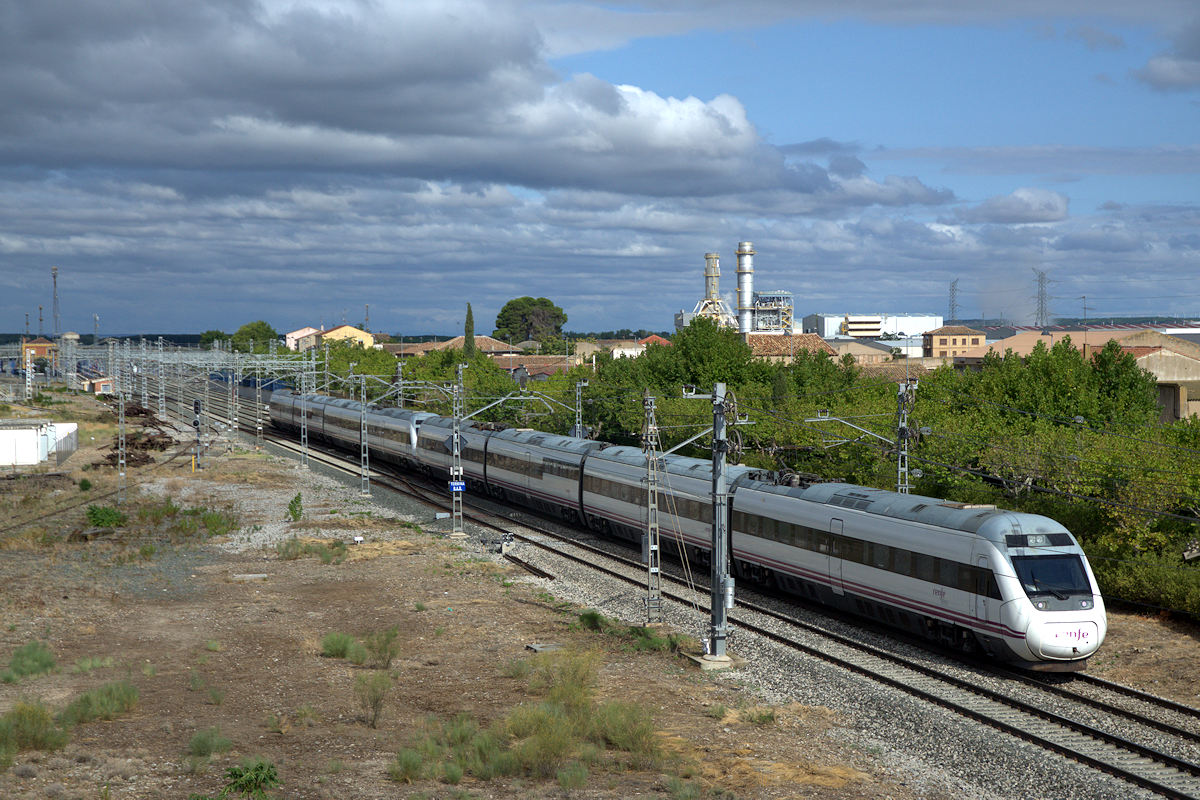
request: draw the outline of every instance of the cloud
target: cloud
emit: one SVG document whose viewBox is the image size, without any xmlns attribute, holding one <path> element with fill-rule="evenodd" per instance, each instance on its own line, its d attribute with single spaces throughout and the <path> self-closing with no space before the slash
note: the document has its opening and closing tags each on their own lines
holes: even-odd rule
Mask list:
<svg viewBox="0 0 1200 800">
<path fill-rule="evenodd" d="M 1050 175 L 1079 174 L 1105 175 L 1188 174 L 1200 173 L 1200 145 L 1164 145 L 1140 147 L 1109 147 L 1074 145 L 1030 145 L 1026 146 L 932 147 L 877 149 L 870 154 L 873 162 L 924 160 L 945 163 L 946 172 L 975 175 L 1032 174 Z"/>
<path fill-rule="evenodd" d="M 1092 51 L 1111 51 L 1120 50 L 1125 47 L 1124 39 L 1119 35 L 1111 33 L 1093 25 L 1079 25 L 1067 31 L 1067 38 L 1083 42 Z"/>
<path fill-rule="evenodd" d="M 1192 90 L 1200 88 L 1200 21 L 1196 21 L 1181 30 L 1174 36 L 1174 48 L 1169 52 L 1152 57 L 1143 67 L 1132 72 L 1137 79 L 1158 90 Z"/>
<path fill-rule="evenodd" d="M 992 223 L 1015 224 L 1055 222 L 1067 219 L 1069 201 L 1065 196 L 1053 191 L 1037 188 L 1020 188 L 1007 195 L 996 196 L 989 198 L 976 207 L 962 210 L 959 214 L 964 221 L 974 223 Z"/>
</svg>

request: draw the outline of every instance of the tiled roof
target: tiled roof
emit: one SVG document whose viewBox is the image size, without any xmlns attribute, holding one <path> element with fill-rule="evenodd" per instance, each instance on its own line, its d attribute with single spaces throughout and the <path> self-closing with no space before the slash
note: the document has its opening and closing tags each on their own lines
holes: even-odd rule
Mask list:
<svg viewBox="0 0 1200 800">
<path fill-rule="evenodd" d="M 777 334 L 757 334 L 751 333 L 746 335 L 746 340 L 755 357 L 787 357 L 805 350 L 832 355 L 836 355 L 836 351 L 817 334 L 798 334 L 789 336 Z"/>
<path fill-rule="evenodd" d="M 638 344 L 646 345 L 653 344 L 657 344 L 666 346 L 670 346 L 672 343 L 670 340 L 656 334 L 651 335 L 638 341 Z"/>
<path fill-rule="evenodd" d="M 983 337 L 985 335 L 983 331 L 972 329 L 966 326 L 956 325 L 958 326 L 945 326 L 925 333 L 924 336 L 940 335 L 971 335 Z"/>
</svg>

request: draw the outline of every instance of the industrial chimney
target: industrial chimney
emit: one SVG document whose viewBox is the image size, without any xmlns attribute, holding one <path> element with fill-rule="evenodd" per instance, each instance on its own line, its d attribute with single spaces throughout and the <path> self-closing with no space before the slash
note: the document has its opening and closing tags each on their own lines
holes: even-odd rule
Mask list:
<svg viewBox="0 0 1200 800">
<path fill-rule="evenodd" d="M 755 252 L 751 241 L 739 242 L 737 252 L 738 306 L 739 332 L 744 334 L 752 332 L 754 327 L 753 264 L 753 257 Z"/>
<path fill-rule="evenodd" d="M 719 261 L 719 254 L 711 252 L 705 254 L 705 299 L 709 301 L 719 300 L 719 278 L 720 274 Z"/>
</svg>

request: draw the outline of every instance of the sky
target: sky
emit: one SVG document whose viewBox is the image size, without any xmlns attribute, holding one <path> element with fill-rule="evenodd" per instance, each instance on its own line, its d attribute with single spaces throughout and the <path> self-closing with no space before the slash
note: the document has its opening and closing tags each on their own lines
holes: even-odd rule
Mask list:
<svg viewBox="0 0 1200 800">
<path fill-rule="evenodd" d="M 704 253 L 721 254 L 722 294 L 734 299 L 737 242 L 754 242 L 756 289 L 792 291 L 797 313 L 949 314 L 950 284 L 956 280 L 959 316 L 1034 321 L 1038 270 L 1046 273 L 1051 314 L 1092 319 L 1134 315 L 1200 317 L 1200 5 L 1193 0 L 739 0 L 572 0 L 0 0 L 0 331 L 38 330 L 53 331 L 51 267 L 57 265 L 62 330 L 109 333 L 229 331 L 261 318 L 280 331 L 348 322 L 398 334 L 461 334 L 467 302 L 483 335 L 507 299 L 548 297 L 568 313 L 567 330 L 668 329 L 703 296 Z"/>
</svg>

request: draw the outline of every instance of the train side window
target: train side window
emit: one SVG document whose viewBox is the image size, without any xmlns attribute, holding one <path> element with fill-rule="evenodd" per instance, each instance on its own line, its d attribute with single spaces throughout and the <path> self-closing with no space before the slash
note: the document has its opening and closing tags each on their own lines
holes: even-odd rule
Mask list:
<svg viewBox="0 0 1200 800">
<path fill-rule="evenodd" d="M 815 537 L 816 551 L 823 554 L 830 554 L 830 535 L 822 533 L 817 533 Z"/>
<path fill-rule="evenodd" d="M 885 570 L 889 568 L 892 548 L 887 545 L 879 544 L 873 544 L 871 547 L 871 553 L 870 564 L 876 568 Z"/>
<path fill-rule="evenodd" d="M 911 552 L 900 548 L 894 548 L 892 555 L 892 571 L 902 575 L 909 575 L 911 567 Z"/>
<path fill-rule="evenodd" d="M 936 560 L 934 556 L 918 553 L 912 553 L 912 577 L 929 582 L 934 582 L 936 575 Z"/>
<path fill-rule="evenodd" d="M 857 539 L 843 537 L 840 543 L 841 556 L 844 560 L 859 563 L 865 563 L 864 550 L 864 541 Z"/>
<path fill-rule="evenodd" d="M 957 573 L 957 588 L 966 592 L 972 592 L 976 591 L 976 582 L 975 574 L 978 570 L 974 567 L 959 563 Z"/>
<path fill-rule="evenodd" d="M 938 558 L 938 577 L 937 582 L 942 585 L 952 588 L 957 588 L 958 584 L 958 571 L 959 563 L 950 560 Z"/>
</svg>

